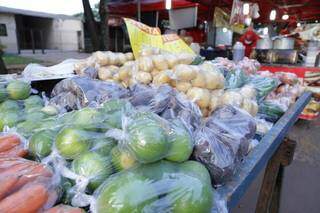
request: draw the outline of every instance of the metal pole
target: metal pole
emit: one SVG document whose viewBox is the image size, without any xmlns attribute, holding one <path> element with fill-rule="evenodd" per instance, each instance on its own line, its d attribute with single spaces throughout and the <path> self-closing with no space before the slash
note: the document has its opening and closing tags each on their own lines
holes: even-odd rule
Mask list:
<svg viewBox="0 0 320 213">
<path fill-rule="evenodd" d="M 16 29 L 15 28 L 17 42 L 17 46 L 18 54 L 21 54 L 21 49 L 20 44 L 21 46 L 19 33 L 18 31 L 20 30 Z"/>
<path fill-rule="evenodd" d="M 156 27 L 158 27 L 159 23 L 158 24 L 159 20 L 159 11 L 156 11 Z"/>
<path fill-rule="evenodd" d="M 137 0 L 137 13 L 138 17 L 137 17 L 139 22 L 141 22 L 141 0 Z"/>
<path fill-rule="evenodd" d="M 117 34 L 118 29 L 115 29 L 115 51 L 118 52 L 118 32 Z"/>
<path fill-rule="evenodd" d="M 44 47 L 43 33 L 42 29 L 41 31 L 40 29 L 40 38 L 41 46 L 42 54 L 45 54 Z"/>
<path fill-rule="evenodd" d="M 35 53 L 35 46 L 34 37 L 34 33 L 32 29 L 30 29 L 30 34 L 31 32 L 30 36 L 31 34 L 31 39 L 32 51 L 34 55 Z"/>
</svg>

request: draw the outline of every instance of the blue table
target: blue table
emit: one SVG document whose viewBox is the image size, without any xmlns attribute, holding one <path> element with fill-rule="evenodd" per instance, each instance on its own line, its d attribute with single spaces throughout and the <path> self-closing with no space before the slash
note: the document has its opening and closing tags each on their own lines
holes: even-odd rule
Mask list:
<svg viewBox="0 0 320 213">
<path fill-rule="evenodd" d="M 231 209 L 237 205 L 240 199 L 260 172 L 264 169 L 267 164 L 270 168 L 274 167 L 274 163 L 269 162 L 279 148 L 288 132 L 293 125 L 297 121 L 298 117 L 304 108 L 309 102 L 312 94 L 309 92 L 305 92 L 296 102 L 278 121 L 267 134 L 263 137 L 259 143 L 249 154 L 240 165 L 238 170 L 231 180 L 226 183 L 226 185 L 219 187 L 217 190 L 223 198 L 227 200 L 228 209 Z M 263 211 L 260 210 L 255 212 L 267 212 L 265 208 Z"/>
</svg>

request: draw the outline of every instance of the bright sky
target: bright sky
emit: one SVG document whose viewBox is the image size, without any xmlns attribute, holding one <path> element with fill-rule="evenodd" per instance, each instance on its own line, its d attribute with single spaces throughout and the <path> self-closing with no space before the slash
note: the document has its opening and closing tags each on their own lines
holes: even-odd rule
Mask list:
<svg viewBox="0 0 320 213">
<path fill-rule="evenodd" d="M 72 15 L 76 13 L 81 12 L 83 11 L 82 0 L 0 0 L 0 6 L 22 9 L 38 11 L 50 13 L 61 14 Z M 95 4 L 99 2 L 99 0 L 90 0 L 91 8 Z"/>
</svg>

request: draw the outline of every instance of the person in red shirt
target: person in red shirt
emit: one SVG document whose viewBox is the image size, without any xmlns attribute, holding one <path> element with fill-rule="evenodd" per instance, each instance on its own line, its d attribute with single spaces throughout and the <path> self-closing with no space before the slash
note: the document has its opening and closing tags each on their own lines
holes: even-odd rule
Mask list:
<svg viewBox="0 0 320 213">
<path fill-rule="evenodd" d="M 257 42 L 260 38 L 254 31 L 252 27 L 249 27 L 245 33 L 241 36 L 239 40 L 245 47 L 245 55 L 246 57 L 250 57 L 250 55 L 253 50 L 256 46 Z"/>
<path fill-rule="evenodd" d="M 193 38 L 193 42 L 197 43 L 201 43 L 200 44 L 205 42 L 206 38 L 206 36 L 204 31 L 203 26 L 201 23 L 200 25 L 197 25 L 199 26 L 194 28 L 188 29 L 186 30 L 186 34 L 187 36 L 191 36 Z"/>
</svg>

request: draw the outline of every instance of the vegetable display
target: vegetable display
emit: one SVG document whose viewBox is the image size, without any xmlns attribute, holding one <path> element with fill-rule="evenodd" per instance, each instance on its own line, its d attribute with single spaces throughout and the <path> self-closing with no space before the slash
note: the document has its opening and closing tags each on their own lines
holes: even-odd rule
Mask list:
<svg viewBox="0 0 320 213">
<path fill-rule="evenodd" d="M 26 209 L 32 212 L 44 212 L 51 213 L 60 212 L 75 213 L 89 211 L 94 213 L 113 212 L 211 212 L 214 206 L 214 188 L 224 184 L 233 176 L 242 161 L 254 145 L 252 141 L 259 127 L 256 121 L 263 123 L 264 119 L 276 121 L 290 106 L 302 92 L 295 76 L 284 74 L 272 75 L 256 72 L 255 62 L 247 59 L 237 65 L 225 60 L 205 61 L 191 54 L 174 54 L 161 51 L 156 48 L 144 48 L 140 53 L 140 57 L 134 59 L 132 53 L 95 52 L 92 56 L 75 64 L 74 70 L 79 76 L 60 81 L 52 91 L 51 98 L 47 100 L 37 95 L 31 95 L 30 83 L 15 80 L 0 88 L 0 127 L 2 132 L 0 138 L 0 209 L 9 212 L 13 209 L 16 213 Z"/>
</svg>

